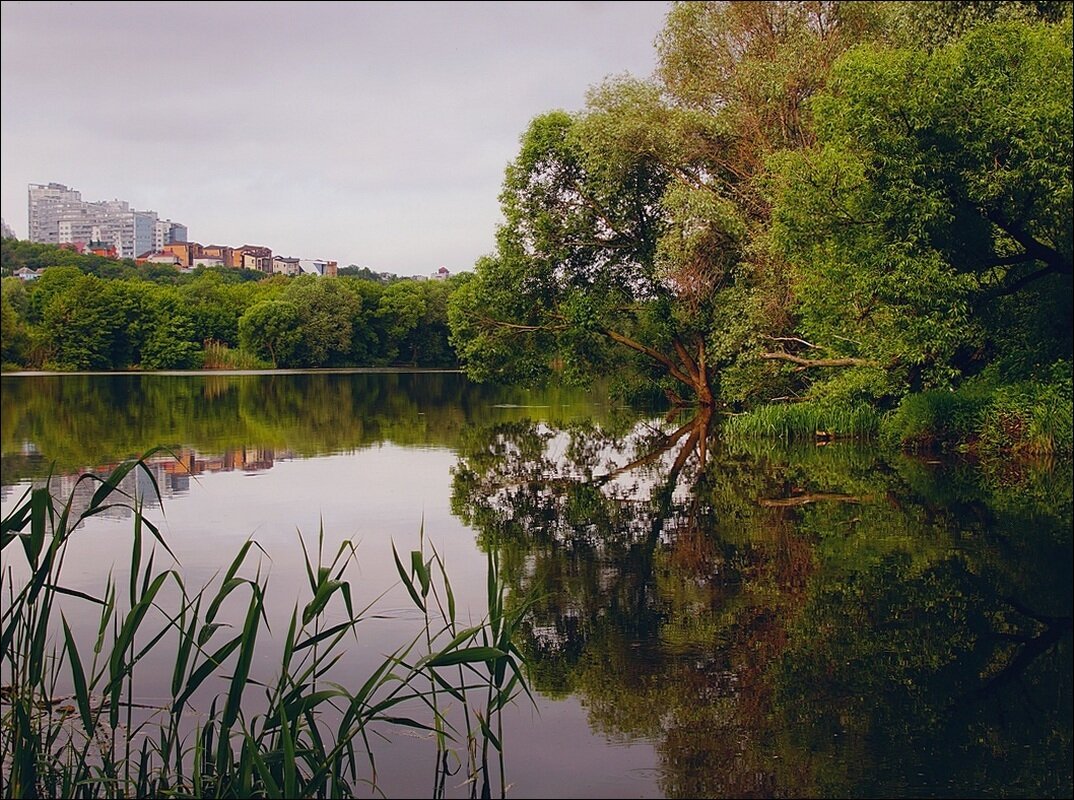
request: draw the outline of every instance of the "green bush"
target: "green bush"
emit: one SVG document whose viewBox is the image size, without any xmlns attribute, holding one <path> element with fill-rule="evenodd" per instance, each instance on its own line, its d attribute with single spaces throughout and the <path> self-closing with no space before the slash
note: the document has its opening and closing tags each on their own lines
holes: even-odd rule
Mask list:
<svg viewBox="0 0 1074 800">
<path fill-rule="evenodd" d="M 876 406 L 892 396 L 896 391 L 890 373 L 886 370 L 876 367 L 861 366 L 844 370 L 825 380 L 819 381 L 811 386 L 807 398 L 809 402 L 832 408 L 853 408 L 862 405 Z"/>
<path fill-rule="evenodd" d="M 1058 361 L 1046 370 L 1040 379 L 998 386 L 994 374 L 984 374 L 956 391 L 930 391 L 905 397 L 895 412 L 884 420 L 882 434 L 887 441 L 904 449 L 953 449 L 976 450 L 983 453 L 1022 453 L 1032 455 L 1067 455 L 1071 453 L 1074 408 L 1070 362 Z"/>
<path fill-rule="evenodd" d="M 1012 450 L 1032 454 L 1053 454 L 1066 455 L 1071 453 L 1073 421 L 1072 382 L 1069 374 L 1064 381 L 1047 384 L 1028 382 L 1002 388 L 997 391 L 983 416 L 980 432 L 981 446 L 988 451 Z"/>
<path fill-rule="evenodd" d="M 882 433 L 884 439 L 905 449 L 912 450 L 945 448 L 976 437 L 982 414 L 987 403 L 987 397 L 975 391 L 933 390 L 906 396 L 894 412 L 886 418 L 883 424 Z"/>
</svg>

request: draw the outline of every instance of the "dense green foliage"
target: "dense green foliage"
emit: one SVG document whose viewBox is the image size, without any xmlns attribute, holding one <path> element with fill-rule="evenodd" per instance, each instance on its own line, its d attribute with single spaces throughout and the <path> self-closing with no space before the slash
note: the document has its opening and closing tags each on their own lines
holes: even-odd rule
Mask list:
<svg viewBox="0 0 1074 800">
<path fill-rule="evenodd" d="M 210 268 L 183 275 L 171 267 L 144 267 L 76 253 L 58 247 L 3 240 L 4 265 L 45 270 L 38 279 L 25 282 L 13 277 L 3 279 L 0 338 L 4 366 L 72 370 L 381 366 L 453 367 L 457 359 L 448 341 L 446 300 L 456 282 L 402 280 L 390 283 L 353 277 L 321 279 L 311 276 L 270 278 L 248 270 Z"/>
<path fill-rule="evenodd" d="M 552 111 L 533 120 L 505 177 L 497 247 L 451 299 L 452 338 L 469 373 L 477 379 L 535 380 L 555 374 L 582 381 L 596 374 L 634 375 L 671 396 L 741 412 L 764 403 L 806 401 L 824 415 L 866 404 L 882 414 L 918 391 L 954 389 L 988 371 L 990 388 L 1069 376 L 1072 350 L 1072 31 L 1070 3 L 955 3 L 736 2 L 675 4 L 658 39 L 659 69 L 651 82 L 617 78 L 592 90 L 584 111 Z M 785 420 L 810 416 L 804 411 L 780 413 Z"/>
<path fill-rule="evenodd" d="M 813 105 L 819 140 L 815 148 L 779 158 L 775 238 L 798 270 L 798 334 L 838 355 L 869 358 L 886 367 L 883 395 L 899 396 L 907 388 L 945 387 L 997 360 L 1048 363 L 1071 353 L 1071 174 L 1072 142 L 1071 25 L 1060 26 L 996 25 L 976 30 L 932 54 L 861 46 L 837 64 L 828 89 Z"/>
</svg>

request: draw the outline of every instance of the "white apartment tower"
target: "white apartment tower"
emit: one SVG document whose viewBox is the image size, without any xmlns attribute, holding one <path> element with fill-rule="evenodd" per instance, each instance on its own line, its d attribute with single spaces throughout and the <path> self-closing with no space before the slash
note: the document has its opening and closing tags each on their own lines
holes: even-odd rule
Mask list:
<svg viewBox="0 0 1074 800">
<path fill-rule="evenodd" d="M 33 242 L 59 244 L 59 223 L 61 219 L 72 221 L 81 215 L 83 204 L 80 192 L 57 183 L 50 183 L 46 185 L 30 184 L 28 196 L 28 239 Z"/>
<path fill-rule="evenodd" d="M 154 225 L 154 250 L 161 251 L 166 244 L 188 241 L 186 226 L 166 219 L 164 220 L 157 219 Z"/>
<path fill-rule="evenodd" d="M 138 211 L 130 208 L 128 202 L 119 200 L 90 202 L 82 201 L 80 192 L 58 183 L 30 184 L 28 194 L 29 241 L 52 244 L 102 242 L 114 245 L 120 258 L 132 258 L 160 249 L 166 244 L 187 241 L 187 230 L 185 226 L 168 220 L 160 220 L 155 211 Z"/>
</svg>

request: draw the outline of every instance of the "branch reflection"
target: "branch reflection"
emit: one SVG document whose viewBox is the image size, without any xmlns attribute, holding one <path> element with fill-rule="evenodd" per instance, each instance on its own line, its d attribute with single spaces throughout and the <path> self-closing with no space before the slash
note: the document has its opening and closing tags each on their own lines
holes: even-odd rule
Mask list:
<svg viewBox="0 0 1074 800">
<path fill-rule="evenodd" d="M 576 694 L 588 710 L 592 728 L 611 738 L 652 739 L 661 755 L 663 789 L 672 797 L 906 795 L 1001 784 L 1044 797 L 1070 793 L 1069 767 L 1071 752 L 1071 511 L 1069 475 L 1043 469 L 1011 487 L 966 464 L 938 466 L 839 442 L 822 448 L 732 447 L 713 436 L 713 419 L 703 415 L 616 428 L 588 423 L 516 422 L 465 431 L 454 479 L 453 510 L 477 531 L 482 548 L 498 550 L 514 596 L 539 598 L 517 645 L 527 654 L 535 688 L 552 697 Z"/>
</svg>

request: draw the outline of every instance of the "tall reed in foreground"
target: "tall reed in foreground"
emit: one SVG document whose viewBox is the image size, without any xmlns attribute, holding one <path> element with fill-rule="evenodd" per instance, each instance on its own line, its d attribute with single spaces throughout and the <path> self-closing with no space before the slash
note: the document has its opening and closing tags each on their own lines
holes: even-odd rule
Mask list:
<svg viewBox="0 0 1074 800">
<path fill-rule="evenodd" d="M 29 490 L 0 527 L 0 549 L 8 556 L 21 547 L 25 566 L 8 563 L 4 577 L 4 606 L 0 619 L 0 757 L 4 797 L 346 797 L 378 791 L 371 733 L 382 724 L 431 731 L 437 739 L 437 770 L 431 792 L 442 796 L 449 755 L 459 746 L 475 753 L 478 734 L 492 735 L 485 713 L 471 730 L 469 697 L 479 690 L 485 707 L 497 713 L 523 683 L 517 651 L 504 635 L 512 623 L 503 610 L 503 588 L 490 561 L 490 616 L 478 626 L 459 627 L 448 576 L 438 555 L 426 560 L 420 550 L 411 554 L 411 572 L 399 568 L 407 589 L 425 616 L 425 629 L 381 661 L 359 686 L 339 683 L 337 669 L 370 607 L 356 608 L 346 575 L 356 556 L 349 540 L 326 562 L 322 529 L 314 558 L 302 540 L 310 597 L 291 611 L 275 675 L 256 675 L 255 653 L 269 633 L 266 600 L 270 585 L 255 557 L 258 545 L 246 541 L 218 580 L 196 590 L 188 588 L 177 568 L 156 568 L 158 549 L 175 560 L 158 528 L 142 514 L 140 499 L 124 494 L 120 484 L 135 470 L 143 470 L 159 500 L 157 485 L 144 460 L 149 455 L 122 465 L 105 479 L 85 474 L 77 482 L 99 482 L 85 511 L 73 511 L 75 492 L 61 505 L 46 487 Z M 72 536 L 83 521 L 118 506 L 129 510 L 133 518 L 129 582 L 121 586 L 111 573 L 97 596 L 64 585 L 62 571 Z M 166 702 L 149 702 L 139 694 L 136 673 L 152 659 L 172 665 Z M 97 609 L 92 641 L 71 628 L 67 616 L 75 605 Z M 467 732 L 462 735 L 439 706 L 438 691 L 462 702 Z M 467 765 L 473 797 L 480 777 L 483 797 L 490 793 L 487 762 L 456 756 Z M 500 759 L 500 792 L 507 791 Z M 492 744 L 500 751 L 502 734 Z"/>
<path fill-rule="evenodd" d="M 459 625 L 453 592 L 443 560 L 434 547 L 430 556 L 425 556 L 423 526 L 420 550 L 410 552 L 410 568 L 406 568 L 393 546 L 393 554 L 398 572 L 412 600 L 423 613 L 427 647 L 431 653 L 436 636 L 450 637 L 450 644 L 438 655 L 425 658 L 416 666 L 429 668 L 430 689 L 427 696 L 432 705 L 438 756 L 434 773 L 434 798 L 445 796 L 447 778 L 465 768 L 472 796 L 476 798 L 480 781 L 480 798 L 491 797 L 494 779 L 498 778 L 499 795 L 506 796 L 507 788 L 503 749 L 502 710 L 522 691 L 530 695 L 521 670 L 524 658 L 513 642 L 514 633 L 534 599 L 509 605 L 505 599 L 505 584 L 500 578 L 497 557 L 489 551 L 487 590 L 488 618 L 482 625 L 463 628 Z M 442 696 L 460 702 L 465 726 L 465 757 L 448 745 L 447 719 L 440 705 Z M 484 702 L 478 706 L 470 706 L 468 691 L 474 688 L 484 690 Z M 458 675 L 454 681 L 448 679 L 437 669 L 458 664 Z M 495 777 L 490 766 L 490 745 L 495 752 L 497 771 Z M 436 618 L 442 627 L 434 632 Z"/>
</svg>

